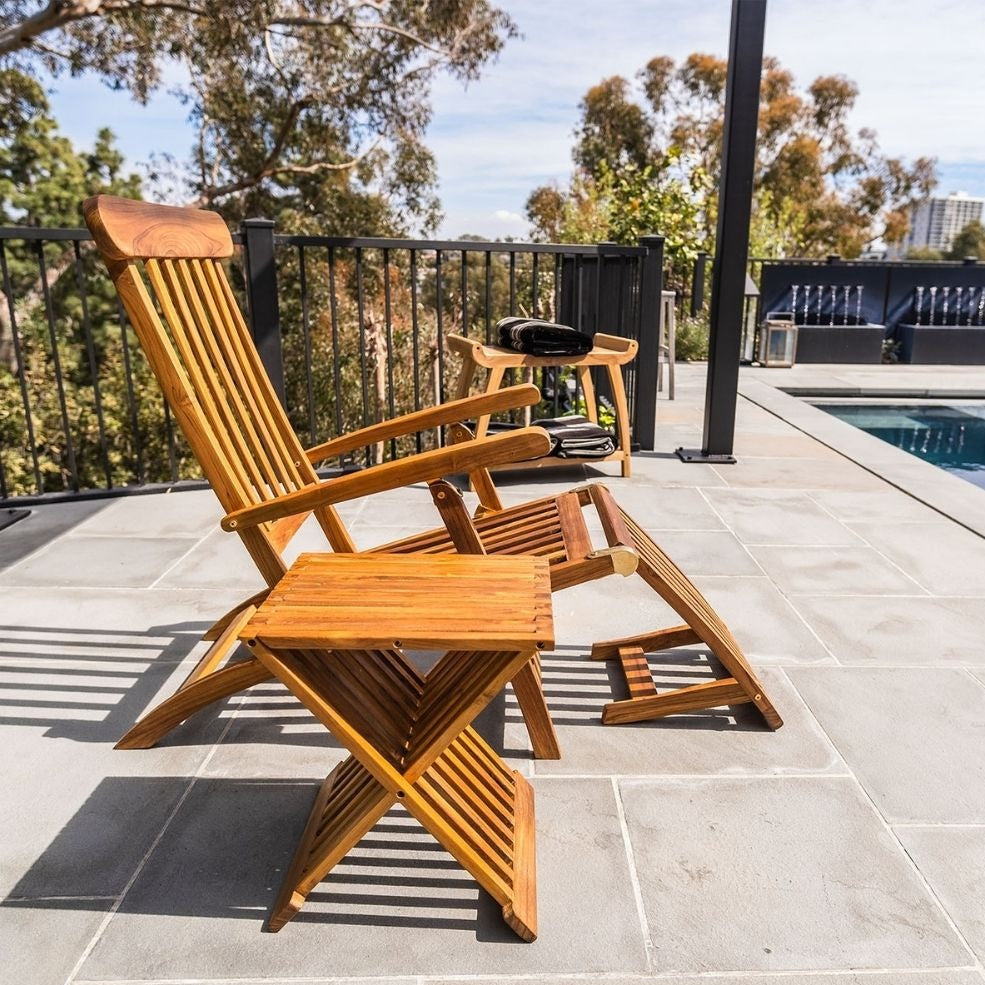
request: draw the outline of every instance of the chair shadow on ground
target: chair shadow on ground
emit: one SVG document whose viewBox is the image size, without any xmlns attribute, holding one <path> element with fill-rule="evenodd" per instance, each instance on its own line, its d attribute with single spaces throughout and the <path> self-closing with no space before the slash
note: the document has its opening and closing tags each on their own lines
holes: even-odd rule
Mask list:
<svg viewBox="0 0 985 985">
<path fill-rule="evenodd" d="M 118 897 L 149 850 L 145 865 L 116 911 L 123 915 L 251 920 L 261 932 L 320 784 L 304 780 L 201 777 L 148 778 L 115 776 L 104 778 L 1 902 L 1 907 L 106 910 L 109 900 Z M 310 895 L 303 909 L 280 934 L 285 935 L 306 924 L 440 929 L 473 932 L 478 940 L 523 943 L 504 925 L 500 908 L 404 809 L 395 806 Z M 157 844 L 153 842 L 183 794 L 185 798 Z"/>
<path fill-rule="evenodd" d="M 769 731 L 758 711 L 751 705 L 702 709 L 637 723 L 602 726 L 601 715 L 604 704 L 629 697 L 627 685 L 618 661 L 594 661 L 589 659 L 590 645 L 558 645 L 553 652 L 543 654 L 541 660 L 543 689 L 555 726 L 590 726 L 598 728 L 727 731 Z M 658 691 L 711 681 L 728 675 L 708 649 L 682 647 L 662 654 L 648 654 L 647 659 Z M 505 707 L 505 725 L 522 724 L 523 720 L 515 700 L 511 696 Z M 528 751 L 509 749 L 506 754 L 517 757 L 530 756 Z"/>
</svg>

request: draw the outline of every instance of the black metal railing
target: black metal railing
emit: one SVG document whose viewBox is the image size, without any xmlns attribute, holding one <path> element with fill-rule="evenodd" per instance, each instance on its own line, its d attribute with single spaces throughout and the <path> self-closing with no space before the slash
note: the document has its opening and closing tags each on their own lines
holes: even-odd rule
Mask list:
<svg viewBox="0 0 985 985">
<path fill-rule="evenodd" d="M 496 320 L 511 313 L 537 316 L 640 340 L 641 357 L 627 379 L 637 443 L 653 447 L 663 239 L 649 236 L 634 247 L 279 235 L 268 220 L 247 220 L 238 235 L 229 274 L 247 309 L 262 359 L 299 435 L 313 442 L 448 398 L 458 392 L 457 363 L 446 354 L 444 339 L 450 331 L 491 341 Z M 199 476 L 85 229 L 0 228 L 0 500 L 152 489 Z M 581 395 L 571 374 L 549 369 L 537 378 L 545 398 L 539 413 L 548 417 L 577 407 Z M 368 451 L 358 464 L 401 454 L 409 447 L 395 442 Z M 410 448 L 428 441 L 417 436 Z"/>
</svg>

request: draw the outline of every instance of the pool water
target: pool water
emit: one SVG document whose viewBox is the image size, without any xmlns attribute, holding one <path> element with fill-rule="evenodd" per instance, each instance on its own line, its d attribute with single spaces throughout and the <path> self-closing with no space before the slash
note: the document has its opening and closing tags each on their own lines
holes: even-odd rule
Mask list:
<svg viewBox="0 0 985 985">
<path fill-rule="evenodd" d="M 985 404 L 953 405 L 830 404 L 816 403 L 817 407 L 903 450 L 952 473 L 980 487 L 985 489 Z"/>
</svg>

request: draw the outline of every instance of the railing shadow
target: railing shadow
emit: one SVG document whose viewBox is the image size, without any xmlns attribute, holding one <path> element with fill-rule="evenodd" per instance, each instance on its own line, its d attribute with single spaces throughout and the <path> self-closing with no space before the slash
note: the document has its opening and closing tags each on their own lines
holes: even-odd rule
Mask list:
<svg viewBox="0 0 985 985">
<path fill-rule="evenodd" d="M 145 630 L 71 629 L 42 626 L 0 626 L 0 724 L 42 728 L 44 737 L 114 744 L 134 723 L 176 689 L 195 662 L 188 659 L 199 646 L 209 622 L 191 621 L 153 625 Z M 220 719 L 236 711 L 236 725 L 223 740 L 231 743 L 257 740 L 253 721 L 263 720 L 263 742 L 338 748 L 326 730 L 298 731 L 291 727 L 312 721 L 310 714 L 275 681 L 203 709 L 164 737 L 159 744 L 172 746 L 193 745 L 216 741 Z"/>
</svg>

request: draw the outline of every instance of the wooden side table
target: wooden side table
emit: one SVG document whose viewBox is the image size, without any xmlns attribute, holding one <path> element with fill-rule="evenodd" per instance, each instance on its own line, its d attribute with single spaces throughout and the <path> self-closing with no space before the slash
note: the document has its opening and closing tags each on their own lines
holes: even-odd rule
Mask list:
<svg viewBox="0 0 985 985">
<path fill-rule="evenodd" d="M 268 670 L 288 687 L 352 754 L 327 777 L 317 797 L 267 926 L 276 932 L 297 913 L 311 891 L 397 801 L 401 803 L 502 906 L 505 921 L 523 940 L 534 940 L 537 930 L 533 789 L 469 726 L 476 716 L 528 660 L 539 661 L 539 649 L 554 646 L 550 578 L 547 559 L 529 557 L 302 554 L 239 634 Z M 444 652 L 432 669 L 424 675 L 404 656 L 404 647 Z"/>
<path fill-rule="evenodd" d="M 586 415 L 591 422 L 598 424 L 598 409 L 590 371 L 592 367 L 605 367 L 615 405 L 616 451 L 604 458 L 563 458 L 551 456 L 507 467 L 538 468 L 617 461 L 621 463 L 621 475 L 627 478 L 631 473 L 631 438 L 628 407 L 621 367 L 634 359 L 639 346 L 635 340 L 598 333 L 594 337 L 593 350 L 581 356 L 532 356 L 499 346 L 489 345 L 455 334 L 446 335 L 445 340 L 450 350 L 460 355 L 463 361 L 454 396 L 461 398 L 469 395 L 476 372 L 480 369 L 488 370 L 484 392 L 491 392 L 501 388 L 506 369 L 524 369 L 531 381 L 534 368 L 571 366 L 576 369 L 580 386 L 585 397 Z M 477 422 L 476 437 L 483 437 L 490 421 L 487 415 Z M 530 424 L 530 409 L 525 412 L 525 423 Z"/>
</svg>

